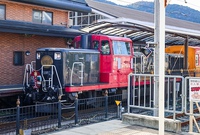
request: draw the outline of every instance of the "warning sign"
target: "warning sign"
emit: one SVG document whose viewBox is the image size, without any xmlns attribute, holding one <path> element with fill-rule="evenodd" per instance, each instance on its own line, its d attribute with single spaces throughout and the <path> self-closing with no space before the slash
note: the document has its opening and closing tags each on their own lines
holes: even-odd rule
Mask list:
<svg viewBox="0 0 200 135">
<path fill-rule="evenodd" d="M 190 101 L 200 101 L 200 79 L 190 79 L 189 82 L 190 97 Z"/>
<path fill-rule="evenodd" d="M 115 100 L 116 105 L 118 106 L 121 102 L 122 101 Z"/>
</svg>

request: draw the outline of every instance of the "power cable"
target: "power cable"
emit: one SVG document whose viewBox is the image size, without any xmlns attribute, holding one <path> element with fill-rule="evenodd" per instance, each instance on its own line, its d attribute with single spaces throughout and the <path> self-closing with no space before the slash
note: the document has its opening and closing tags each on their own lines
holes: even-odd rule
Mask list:
<svg viewBox="0 0 200 135">
<path fill-rule="evenodd" d="M 200 12 L 200 6 L 197 6 L 197 3 L 196 5 L 192 3 L 189 2 L 191 1 L 185 0 L 184 1 L 186 5 L 187 3 L 188 7 L 191 7 L 189 8 L 193 7 L 196 7 L 196 9 L 199 9 Z M 177 0 L 175 1 L 183 2 L 183 0 Z M 195 8 L 193 8 L 191 8 L 193 9 Z"/>
</svg>

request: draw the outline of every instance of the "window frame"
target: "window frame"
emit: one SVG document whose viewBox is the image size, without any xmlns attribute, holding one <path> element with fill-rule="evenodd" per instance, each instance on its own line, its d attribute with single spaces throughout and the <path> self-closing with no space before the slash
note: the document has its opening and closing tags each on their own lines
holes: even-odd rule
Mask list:
<svg viewBox="0 0 200 135">
<path fill-rule="evenodd" d="M 24 65 L 25 57 L 25 52 L 23 51 L 13 51 L 13 65 L 16 66 L 23 66 Z M 17 60 L 16 61 L 16 59 L 17 59 Z"/>
<path fill-rule="evenodd" d="M 2 16 L 2 19 L 0 15 L 0 20 L 6 20 L 6 5 L 5 4 L 0 4 L 0 7 L 4 7 L 4 15 Z M 1 14 L 0 14 L 1 15 Z"/>
<path fill-rule="evenodd" d="M 92 47 L 90 48 L 98 50 L 100 45 L 100 42 L 97 40 L 93 40 L 92 43 Z"/>
<path fill-rule="evenodd" d="M 131 48 L 130 45 L 131 45 L 130 42 L 124 41 L 113 40 L 112 43 L 113 54 L 116 55 L 127 55 L 125 56 L 131 55 L 130 48 Z"/>
<path fill-rule="evenodd" d="M 33 23 L 44 24 L 49 25 L 53 25 L 53 12 L 46 11 L 42 10 L 38 10 L 34 9 L 32 11 L 32 21 Z M 44 19 L 43 20 L 44 16 L 44 13 L 51 14 L 51 22 L 49 23 L 47 23 L 43 21 Z M 34 16 L 34 15 L 37 11 L 38 13 L 39 11 L 40 15 L 39 19 L 35 19 Z"/>
<path fill-rule="evenodd" d="M 102 40 L 101 43 L 101 50 L 100 50 L 102 55 L 110 55 L 111 53 L 110 42 L 107 40 Z"/>
</svg>

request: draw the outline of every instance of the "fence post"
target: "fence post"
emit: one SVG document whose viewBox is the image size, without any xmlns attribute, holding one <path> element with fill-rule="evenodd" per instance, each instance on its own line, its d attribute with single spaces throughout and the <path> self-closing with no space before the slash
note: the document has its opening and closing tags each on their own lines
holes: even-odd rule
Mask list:
<svg viewBox="0 0 200 135">
<path fill-rule="evenodd" d="M 130 101 L 127 101 L 130 103 L 128 105 L 133 105 L 133 88 L 135 85 L 135 80 L 133 80 L 133 75 L 131 75 L 130 78 L 130 87 L 129 85 L 130 89 L 130 95 L 128 95 L 130 98 L 129 97 Z M 128 107 L 129 110 L 128 113 L 132 112 L 132 108 L 129 108 L 129 106 Z M 133 85 L 134 85 L 134 86 L 133 87 Z M 135 96 L 135 95 L 134 94 L 134 96 Z"/>
<path fill-rule="evenodd" d="M 120 102 L 119 109 L 119 118 L 121 121 L 122 117 L 122 102 Z"/>
<path fill-rule="evenodd" d="M 105 118 L 107 121 L 108 115 L 108 90 L 105 90 Z"/>
<path fill-rule="evenodd" d="M 61 95 L 59 95 L 58 98 L 58 128 L 61 128 L 61 109 L 62 111 L 61 104 Z"/>
<path fill-rule="evenodd" d="M 17 107 L 17 112 L 16 116 L 17 114 L 16 119 L 16 135 L 19 135 L 20 121 L 20 108 L 19 104 L 20 106 L 20 101 L 19 96 L 16 103 Z"/>
<path fill-rule="evenodd" d="M 75 97 L 75 125 L 78 125 L 78 94 L 76 94 Z"/>
</svg>

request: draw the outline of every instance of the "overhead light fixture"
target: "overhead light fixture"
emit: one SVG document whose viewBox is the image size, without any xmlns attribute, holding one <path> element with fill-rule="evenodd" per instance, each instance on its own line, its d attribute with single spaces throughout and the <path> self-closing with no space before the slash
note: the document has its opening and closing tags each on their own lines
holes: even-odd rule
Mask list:
<svg viewBox="0 0 200 135">
<path fill-rule="evenodd" d="M 154 51 L 149 48 L 145 47 L 141 47 L 140 49 L 140 53 L 141 52 L 147 57 L 149 57 L 152 53 Z"/>
</svg>

